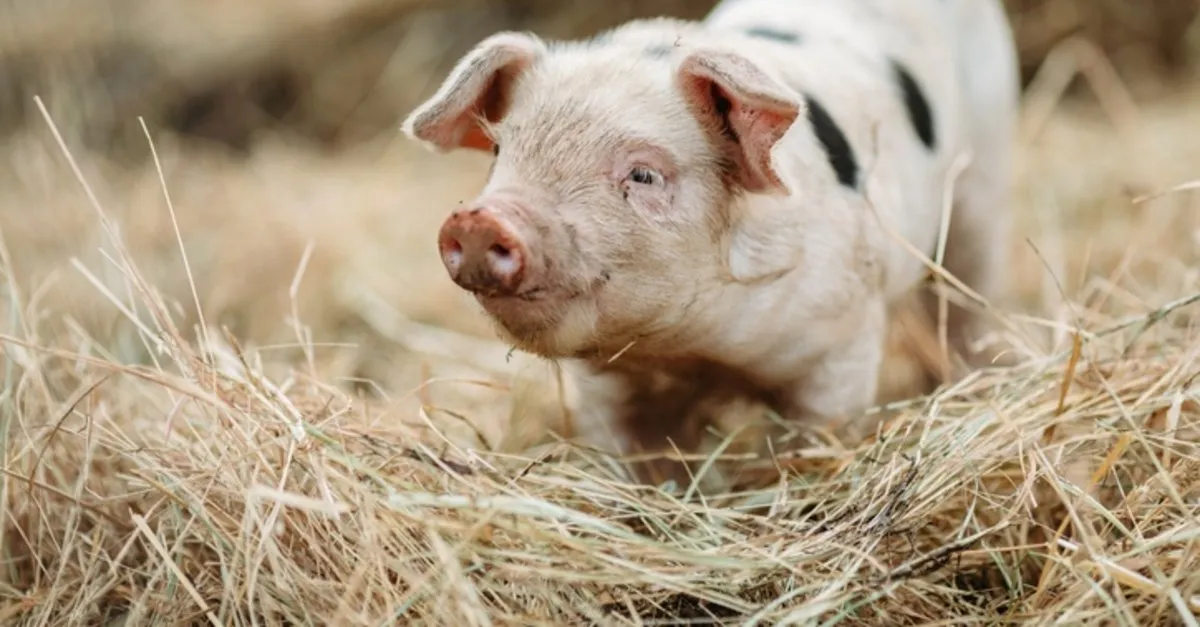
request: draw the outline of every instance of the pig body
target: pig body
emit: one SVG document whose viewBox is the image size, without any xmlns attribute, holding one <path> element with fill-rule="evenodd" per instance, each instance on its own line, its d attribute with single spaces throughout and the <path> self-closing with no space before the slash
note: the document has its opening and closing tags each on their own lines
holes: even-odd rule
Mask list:
<svg viewBox="0 0 1200 627">
<path fill-rule="evenodd" d="M 502 334 L 522 349 L 564 362 L 573 372 L 568 390 L 579 437 L 619 453 L 696 445 L 705 409 L 729 395 L 752 395 L 797 421 L 852 418 L 873 404 L 886 335 L 888 306 L 921 283 L 926 265 L 912 250 L 933 257 L 946 201 L 953 207 L 944 260 L 945 269 L 985 298 L 996 298 L 1003 284 L 1009 223 L 1008 190 L 1018 88 L 1012 36 L 999 0 L 725 0 L 700 24 L 664 18 L 633 22 L 586 41 L 546 43 L 529 34 L 501 33 L 483 41 L 459 63 L 436 94 L 405 120 L 406 133 L 441 150 L 468 148 L 497 154 L 488 183 L 476 200 L 450 215 L 439 234 L 439 249 L 452 279 L 475 294 Z M 956 306 L 948 323 L 952 347 L 974 364 L 970 343 L 985 329 L 980 315 Z M 966 154 L 970 160 L 960 174 L 953 165 Z"/>
</svg>

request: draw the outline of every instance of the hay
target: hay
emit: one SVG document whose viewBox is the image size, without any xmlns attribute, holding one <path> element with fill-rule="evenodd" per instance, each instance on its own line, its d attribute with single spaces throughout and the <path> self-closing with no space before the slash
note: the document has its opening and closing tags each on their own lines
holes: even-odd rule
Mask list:
<svg viewBox="0 0 1200 627">
<path fill-rule="evenodd" d="M 147 314 L 138 317 L 152 363 L 130 366 L 105 357 L 103 343 L 80 336 L 41 338 L 33 293 L 7 277 L 11 317 L 3 338 L 5 365 L 4 597 L 0 615 L 10 624 L 541 624 L 674 624 L 703 619 L 741 624 L 892 624 L 1062 620 L 1192 624 L 1200 610 L 1196 517 L 1200 512 L 1196 339 L 1187 314 L 1192 295 L 1133 314 L 1113 302 L 1074 305 L 1092 321 L 1076 332 L 1080 342 L 1011 371 L 983 372 L 931 398 L 909 403 L 863 443 L 824 442 L 785 453 L 723 460 L 738 471 L 738 489 L 714 494 L 631 486 L 611 459 L 555 443 L 517 455 L 490 451 L 487 439 L 427 402 L 400 414 L 392 403 L 356 399 L 303 361 L 272 376 L 269 352 L 245 349 L 211 327 L 193 340 L 118 246 L 113 260 Z"/>
<path fill-rule="evenodd" d="M 756 438 L 756 412 L 712 436 L 705 487 L 630 485 L 618 461 L 547 438 L 543 427 L 557 418 L 554 378 L 531 363 L 510 363 L 479 317 L 439 274 L 428 238 L 442 211 L 482 180 L 487 159 L 426 157 L 378 145 L 364 154 L 315 157 L 292 145 L 258 146 L 246 162 L 184 149 L 165 138 L 155 143 L 161 166 L 128 173 L 91 154 L 63 150 L 44 125 L 7 143 L 0 179 L 0 252 L 6 316 L 0 327 L 5 480 L 0 486 L 0 622 L 13 625 L 266 624 L 384 625 L 765 624 L 1195 624 L 1199 613 L 1200 413 L 1197 320 L 1200 257 L 1194 165 L 1200 157 L 1195 87 L 1160 103 L 1105 107 L 1112 119 L 1032 101 L 1021 162 L 1017 295 L 1042 315 L 1008 314 L 1012 338 L 1028 359 L 1018 368 L 981 372 L 930 397 L 899 401 L 871 416 L 883 422 L 860 439 L 801 425 L 768 448 Z M 1132 204 L 1126 199 L 1178 187 L 1178 191 Z"/>
<path fill-rule="evenodd" d="M 1175 310 L 1192 299 L 1091 332 L 1080 353 L 1059 355 L 1016 371 L 982 374 L 893 418 L 874 441 L 846 448 L 832 445 L 792 460 L 740 460 L 743 472 L 767 477 L 777 465 L 800 469 L 736 492 L 695 499 L 630 485 L 598 457 L 556 446 L 535 458 L 503 455 L 444 438 L 427 408 L 428 430 L 380 427 L 381 411 L 299 370 L 280 380 L 263 376 L 256 356 L 228 347 L 205 354 L 179 334 L 145 285 L 138 290 L 157 316 L 144 321 L 161 344 L 158 367 L 136 367 L 10 335 L 5 336 L 7 445 L 5 471 L 6 620 L 27 624 L 136 624 L 182 621 L 191 624 L 620 624 L 623 615 L 651 624 L 713 617 L 758 623 L 905 624 L 931 620 L 1026 620 L 1055 615 L 1086 622 L 1116 615 L 1141 625 L 1200 613 L 1194 519 L 1200 512 L 1196 346 L 1180 328 L 1154 335 L 1147 323 L 1171 328 Z"/>
</svg>

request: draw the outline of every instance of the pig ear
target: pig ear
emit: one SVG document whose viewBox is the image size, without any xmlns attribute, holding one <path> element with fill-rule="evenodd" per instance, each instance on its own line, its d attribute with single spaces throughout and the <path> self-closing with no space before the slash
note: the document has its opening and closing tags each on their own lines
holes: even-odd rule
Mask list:
<svg viewBox="0 0 1200 627">
<path fill-rule="evenodd" d="M 514 81 L 545 51 L 544 43 L 532 36 L 511 31 L 493 35 L 482 41 L 458 62 L 435 94 L 412 112 L 403 124 L 404 134 L 444 151 L 461 148 L 489 151 L 493 150 L 493 141 L 484 130 L 486 123 L 496 123 L 506 114 Z"/>
<path fill-rule="evenodd" d="M 736 181 L 749 191 L 767 193 L 786 193 L 787 189 L 772 162 L 771 150 L 802 112 L 801 99 L 784 85 L 746 57 L 729 51 L 700 49 L 692 52 L 682 60 L 677 71 L 677 82 L 691 110 L 715 134 L 721 137 L 734 161 Z"/>
</svg>

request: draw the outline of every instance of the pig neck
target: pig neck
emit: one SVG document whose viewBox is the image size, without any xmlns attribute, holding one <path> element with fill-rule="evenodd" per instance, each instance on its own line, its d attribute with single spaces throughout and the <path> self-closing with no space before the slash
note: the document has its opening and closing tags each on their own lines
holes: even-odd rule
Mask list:
<svg viewBox="0 0 1200 627">
<path fill-rule="evenodd" d="M 684 315 L 666 329 L 622 347 L 614 347 L 604 355 L 587 360 L 594 368 L 631 372 L 656 371 L 675 376 L 689 377 L 691 372 L 718 373 L 768 388 L 785 384 L 800 371 L 860 328 L 863 309 L 846 290 L 820 289 L 828 282 L 829 269 L 820 267 L 801 267 L 760 283 L 749 284 L 728 280 L 717 264 L 696 271 L 694 299 Z"/>
<path fill-rule="evenodd" d="M 854 218 L 860 208 L 850 206 L 844 194 L 812 184 L 803 192 L 785 196 L 739 194 L 727 207 L 730 229 L 724 236 L 726 245 L 690 271 L 688 304 L 671 324 L 660 326 L 656 332 L 628 346 L 614 348 L 601 362 L 622 351 L 621 360 L 637 362 L 643 367 L 682 372 L 702 367 L 737 370 L 751 379 L 772 385 L 780 383 L 861 329 L 866 302 L 885 280 L 870 250 L 880 235 L 870 222 Z M 761 253 L 763 258 L 738 268 L 736 246 Z"/>
<path fill-rule="evenodd" d="M 759 380 L 784 380 L 843 341 L 861 326 L 861 306 L 828 307 L 819 294 L 808 296 L 805 291 L 805 270 L 798 270 L 761 285 L 729 283 L 706 293 L 696 304 L 700 313 L 689 330 L 690 341 L 681 342 L 680 357 L 712 363 L 746 372 L 749 378 Z"/>
</svg>

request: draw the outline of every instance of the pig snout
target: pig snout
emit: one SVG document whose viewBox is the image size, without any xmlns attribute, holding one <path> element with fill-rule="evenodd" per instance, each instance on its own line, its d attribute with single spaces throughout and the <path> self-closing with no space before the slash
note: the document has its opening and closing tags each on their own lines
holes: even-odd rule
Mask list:
<svg viewBox="0 0 1200 627">
<path fill-rule="evenodd" d="M 529 259 L 529 247 L 514 225 L 496 212 L 486 207 L 477 206 L 472 208 L 455 211 L 444 222 L 439 233 L 439 249 L 443 263 L 452 280 L 463 289 L 482 296 L 512 296 L 518 294 L 526 276 Z"/>
</svg>

